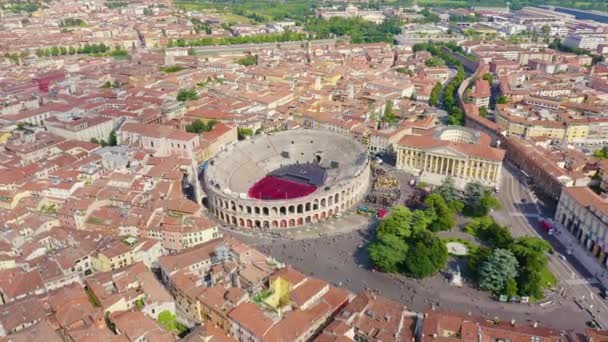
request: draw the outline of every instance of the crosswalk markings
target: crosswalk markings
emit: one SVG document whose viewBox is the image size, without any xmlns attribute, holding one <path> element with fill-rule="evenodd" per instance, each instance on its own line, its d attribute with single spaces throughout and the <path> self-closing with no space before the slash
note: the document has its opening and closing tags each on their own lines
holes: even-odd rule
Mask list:
<svg viewBox="0 0 608 342">
<path fill-rule="evenodd" d="M 598 283 L 598 280 L 594 278 L 578 278 L 574 279 L 571 279 L 561 280 L 565 283 L 569 285 L 581 285 L 594 284 Z"/>
</svg>

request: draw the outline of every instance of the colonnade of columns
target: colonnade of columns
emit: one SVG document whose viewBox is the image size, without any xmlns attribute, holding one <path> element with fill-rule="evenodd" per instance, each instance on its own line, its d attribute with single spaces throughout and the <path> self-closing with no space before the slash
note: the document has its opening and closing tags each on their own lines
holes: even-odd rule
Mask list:
<svg viewBox="0 0 608 342">
<path fill-rule="evenodd" d="M 497 181 L 501 165 L 500 163 L 485 160 L 462 157 L 464 158 L 439 155 L 419 150 L 401 148 L 398 153 L 398 168 L 414 168 L 425 172 L 471 180 L 476 180 L 493 183 Z"/>
</svg>

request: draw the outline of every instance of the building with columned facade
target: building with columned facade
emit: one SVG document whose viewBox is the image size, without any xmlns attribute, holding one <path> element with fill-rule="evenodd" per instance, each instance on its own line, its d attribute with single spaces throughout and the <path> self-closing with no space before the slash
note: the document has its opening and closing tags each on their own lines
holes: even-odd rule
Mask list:
<svg viewBox="0 0 608 342">
<path fill-rule="evenodd" d="M 588 187 L 567 187 L 562 190 L 555 216 L 555 222 L 559 228 L 563 228 L 573 235 L 578 243 L 591 253 L 604 268 L 608 268 L 608 199 L 595 193 Z M 579 261 L 584 263 L 584 259 Z"/>
<path fill-rule="evenodd" d="M 456 187 L 462 189 L 470 182 L 477 181 L 488 187 L 497 187 L 500 181 L 501 169 L 505 151 L 491 146 L 491 138 L 486 134 L 469 128 L 456 126 L 438 127 L 422 135 L 408 135 L 403 137 L 396 146 L 397 154 L 396 167 L 419 176 L 419 181 L 439 186 L 445 177 L 451 176 L 455 181 Z"/>
</svg>

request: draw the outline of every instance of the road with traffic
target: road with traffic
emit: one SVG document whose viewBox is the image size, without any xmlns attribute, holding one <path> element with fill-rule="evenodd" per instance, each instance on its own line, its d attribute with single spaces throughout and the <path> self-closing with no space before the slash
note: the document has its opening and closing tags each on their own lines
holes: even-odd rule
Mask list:
<svg viewBox="0 0 608 342">
<path fill-rule="evenodd" d="M 493 216 L 497 222 L 510 227 L 512 233 L 515 237 L 524 236 L 536 236 L 551 242 L 555 252 L 549 256 L 549 268 L 558 279 L 558 292 L 553 301 L 573 301 L 580 310 L 588 313 L 602 327 L 608 329 L 608 303 L 599 296 L 598 281 L 595 274 L 590 273 L 575 257 L 580 253 L 585 253 L 580 251 L 581 247 L 576 245 L 568 244 L 564 246 L 560 240 L 565 240 L 548 234 L 539 228 L 539 220 L 545 218 L 552 218 L 554 210 L 554 204 L 541 201 L 531 190 L 525 176 L 516 168 L 506 162 L 502 171 L 502 182 L 497 197 L 503 205 L 503 209 L 495 212 Z M 560 229 L 556 234 L 571 234 L 568 232 Z"/>
</svg>

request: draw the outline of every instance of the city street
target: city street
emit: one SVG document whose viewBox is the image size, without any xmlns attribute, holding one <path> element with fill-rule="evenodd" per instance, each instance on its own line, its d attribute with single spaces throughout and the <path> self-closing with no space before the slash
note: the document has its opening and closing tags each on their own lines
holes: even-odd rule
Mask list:
<svg viewBox="0 0 608 342">
<path fill-rule="evenodd" d="M 550 236 L 539 229 L 539 218 L 552 218 L 554 209 L 551 204 L 547 204 L 537 201 L 536 197 L 525 183 L 523 175 L 506 162 L 502 172 L 501 192 L 497 196 L 503 205 L 503 209 L 494 213 L 493 216 L 497 222 L 510 227 L 512 233 L 515 237 L 527 235 L 540 237 L 547 240 L 553 245 L 555 252 L 549 259 L 549 268 L 558 279 L 558 297 L 554 300 L 575 302 L 578 307 L 594 317 L 595 321 L 603 327 L 608 329 L 608 306 L 605 300 L 599 296 L 598 282 L 594 274 L 589 273 L 574 257 L 579 253 L 585 254 L 579 250 L 578 246 L 574 243 L 563 246 L 555 236 Z M 568 235 L 567 230 L 557 232 L 562 235 Z M 566 249 L 573 249 L 572 255 L 567 254 Z"/>
</svg>

